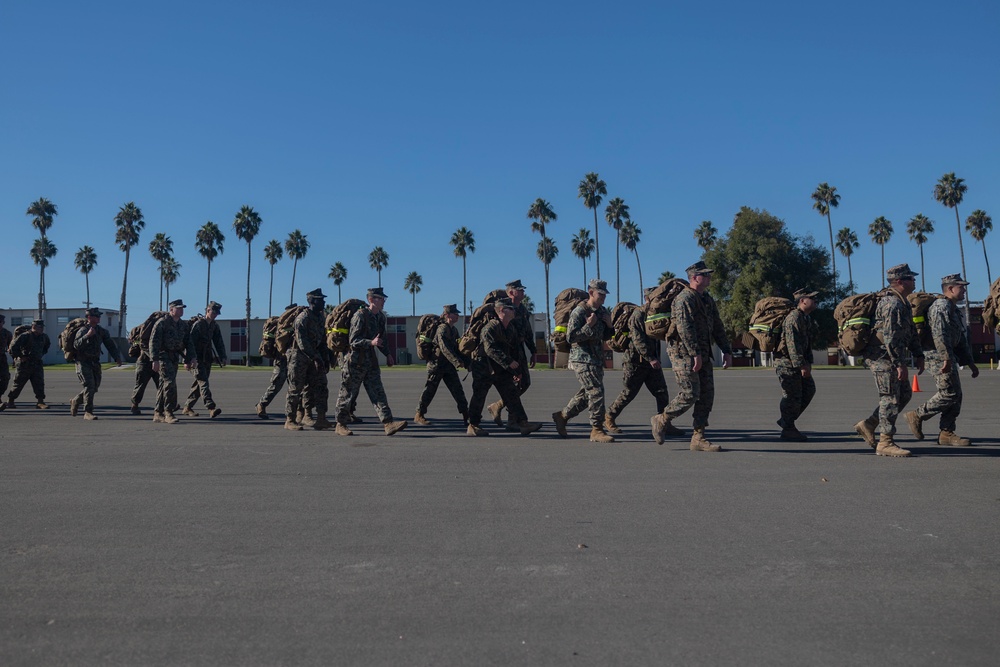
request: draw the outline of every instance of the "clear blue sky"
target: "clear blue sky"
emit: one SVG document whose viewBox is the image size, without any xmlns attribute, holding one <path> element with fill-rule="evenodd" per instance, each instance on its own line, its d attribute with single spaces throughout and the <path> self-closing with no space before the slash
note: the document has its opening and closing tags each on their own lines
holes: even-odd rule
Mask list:
<svg viewBox="0 0 1000 667">
<path fill-rule="evenodd" d="M 598 171 L 610 191 L 600 209 L 602 274 L 615 288 L 613 234 L 602 218 L 607 199 L 622 196 L 643 233 L 638 252 L 647 286 L 665 269 L 679 273 L 700 255 L 692 231 L 704 219 L 726 232 L 741 205 L 765 209 L 785 220 L 792 232 L 828 245 L 826 221 L 811 208 L 810 194 L 822 180 L 837 187 L 843 201 L 833 212 L 834 230 L 851 226 L 863 242 L 852 263 L 862 290 L 880 286 L 878 247 L 870 242 L 866 228 L 876 216 L 888 216 L 897 231 L 886 249 L 886 262 L 919 265 L 919 252 L 904 232 L 907 220 L 921 211 L 936 223 L 926 254 L 927 287 L 960 268 L 955 215 L 932 199 L 933 186 L 942 174 L 955 171 L 968 185 L 961 221 L 977 207 L 1000 216 L 1000 10 L 994 1 L 790 2 L 376 2 L 39 2 L 6 2 L 0 16 L 0 218 L 5 250 L 1 271 L 3 307 L 35 307 L 38 273 L 28 254 L 35 232 L 24 210 L 40 196 L 54 201 L 60 212 L 48 236 L 60 249 L 47 273 L 48 307 L 77 306 L 84 300 L 83 278 L 73 268 L 73 254 L 86 243 L 97 248 L 99 265 L 90 277 L 93 302 L 117 309 L 125 255 L 113 244 L 115 212 L 129 200 L 141 207 L 147 221 L 129 271 L 129 324 L 159 306 L 158 274 L 146 247 L 157 231 L 171 235 L 182 270 L 172 292 L 199 310 L 204 301 L 206 266 L 193 247 L 195 231 L 210 219 L 226 232 L 225 252 L 213 264 L 212 298 L 224 304 L 223 317 L 239 318 L 245 309 L 246 247 L 231 230 L 234 215 L 244 203 L 254 207 L 265 221 L 253 248 L 253 316 L 267 316 L 268 270 L 262 247 L 298 227 L 313 244 L 296 277 L 296 301 L 316 285 L 336 296 L 327 274 L 337 260 L 349 268 L 343 296 L 360 296 L 377 281 L 366 255 L 379 244 L 391 255 L 382 278 L 390 314 L 410 314 L 404 278 L 412 270 L 424 277 L 416 312 L 430 312 L 461 299 L 461 264 L 447 240 L 462 225 L 474 231 L 477 249 L 468 259 L 470 300 L 517 277 L 542 309 L 545 275 L 525 211 L 538 196 L 550 201 L 559 218 L 549 229 L 561 252 L 552 267 L 551 292 L 582 283 L 582 264 L 570 251 L 570 238 L 583 226 L 593 230 L 593 215 L 576 195 L 585 172 Z M 965 234 L 965 255 L 974 299 L 985 296 L 986 274 L 981 246 Z M 634 256 L 622 250 L 622 298 L 638 299 L 638 277 Z M 286 259 L 275 267 L 275 309 L 288 302 L 292 265 Z M 987 248 L 1000 248 L 1000 234 L 987 238 Z M 839 255 L 837 264 L 846 282 L 846 261 Z"/>
</svg>

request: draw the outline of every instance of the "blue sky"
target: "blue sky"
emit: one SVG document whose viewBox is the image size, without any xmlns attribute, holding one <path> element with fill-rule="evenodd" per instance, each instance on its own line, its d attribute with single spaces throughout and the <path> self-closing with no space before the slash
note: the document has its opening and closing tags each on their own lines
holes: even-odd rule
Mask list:
<svg viewBox="0 0 1000 667">
<path fill-rule="evenodd" d="M 211 219 L 226 232 L 225 252 L 212 265 L 212 298 L 224 304 L 223 317 L 239 318 L 244 310 L 247 250 L 231 228 L 240 205 L 252 205 L 265 221 L 253 246 L 253 316 L 267 316 L 269 270 L 262 247 L 298 228 L 313 245 L 296 272 L 296 301 L 317 285 L 336 297 L 327 273 L 337 260 L 349 268 L 343 296 L 359 296 L 378 281 L 366 258 L 377 244 L 391 255 L 382 277 L 390 314 L 411 313 L 403 282 L 410 270 L 424 277 L 416 312 L 431 312 L 462 298 L 462 267 L 447 240 L 462 225 L 474 231 L 477 250 L 469 256 L 469 300 L 518 277 L 539 306 L 544 300 L 544 273 L 525 211 L 538 196 L 550 202 L 559 217 L 548 229 L 560 249 L 551 271 L 552 293 L 582 283 L 583 264 L 569 250 L 572 234 L 595 223 L 576 192 L 583 174 L 596 170 L 609 187 L 600 209 L 601 273 L 615 291 L 613 232 L 602 219 L 607 199 L 622 196 L 643 233 L 638 250 L 647 286 L 666 269 L 679 273 L 700 255 L 692 230 L 707 219 L 724 234 L 741 205 L 765 209 L 785 220 L 792 232 L 828 245 L 826 221 L 811 208 L 810 193 L 825 180 L 842 195 L 833 228 L 852 227 L 862 242 L 851 263 L 861 290 L 880 286 L 879 250 L 866 235 L 871 220 L 885 215 L 896 227 L 885 262 L 919 264 L 918 247 L 905 236 L 906 221 L 919 212 L 934 220 L 936 230 L 925 250 L 928 287 L 960 268 L 955 214 L 932 199 L 933 184 L 945 172 L 956 172 L 970 188 L 959 210 L 963 221 L 975 208 L 1000 215 L 1000 39 L 1000 10 L 995 2 L 661 2 L 284 2 L 84 3 L 10 0 L 0 15 L 0 223 L 5 241 L 2 307 L 34 307 L 38 272 L 27 253 L 36 234 L 24 210 L 40 196 L 54 201 L 60 212 L 48 236 L 60 249 L 46 273 L 48 307 L 77 306 L 84 300 L 83 278 L 72 267 L 76 249 L 90 243 L 100 256 L 91 278 L 92 301 L 117 309 L 125 255 L 114 245 L 114 215 L 125 202 L 135 201 L 147 219 L 129 274 L 129 324 L 159 306 L 159 281 L 147 244 L 158 231 L 172 236 L 182 276 L 171 292 L 199 309 L 205 300 L 206 262 L 194 251 L 195 230 Z M 987 287 L 982 247 L 964 234 L 972 298 L 982 299 Z M 636 300 L 640 289 L 634 256 L 621 250 L 622 299 Z M 275 309 L 287 304 L 293 264 L 286 259 L 275 266 Z M 846 260 L 838 255 L 837 266 L 846 282 Z"/>
</svg>

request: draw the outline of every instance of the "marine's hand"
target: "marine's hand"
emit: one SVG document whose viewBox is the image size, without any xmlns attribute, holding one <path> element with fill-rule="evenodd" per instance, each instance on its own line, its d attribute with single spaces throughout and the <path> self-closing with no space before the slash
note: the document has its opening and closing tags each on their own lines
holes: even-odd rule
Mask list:
<svg viewBox="0 0 1000 667">
<path fill-rule="evenodd" d="M 651 367 L 655 369 L 657 369 L 661 368 L 661 365 L 659 360 L 658 359 L 654 359 L 649 362 Z"/>
<path fill-rule="evenodd" d="M 701 355 L 696 355 L 693 357 L 692 368 L 692 372 L 698 372 L 701 370 L 703 363 Z"/>
<path fill-rule="evenodd" d="M 732 366 L 733 358 L 731 354 L 727 354 L 723 353 L 723 369 L 727 369 Z"/>
<path fill-rule="evenodd" d="M 979 375 L 979 370 L 977 365 L 973 363 L 974 364 L 970 364 L 971 374 L 972 378 L 977 378 Z"/>
<path fill-rule="evenodd" d="M 923 373 L 925 369 L 925 362 L 924 358 L 919 358 L 916 363 L 917 371 L 918 376 Z"/>
<path fill-rule="evenodd" d="M 160 372 L 160 362 L 158 361 L 153 361 L 151 367 L 153 372 L 158 373 Z"/>
<path fill-rule="evenodd" d="M 591 313 L 586 319 L 587 325 L 591 327 L 595 326 L 598 320 L 597 313 Z"/>
<path fill-rule="evenodd" d="M 950 358 L 946 358 L 941 367 L 941 373 L 946 374 L 950 373 L 952 368 L 952 363 Z"/>
<path fill-rule="evenodd" d="M 392 355 L 388 355 L 386 356 L 387 366 L 391 367 L 395 365 L 395 357 Z"/>
</svg>

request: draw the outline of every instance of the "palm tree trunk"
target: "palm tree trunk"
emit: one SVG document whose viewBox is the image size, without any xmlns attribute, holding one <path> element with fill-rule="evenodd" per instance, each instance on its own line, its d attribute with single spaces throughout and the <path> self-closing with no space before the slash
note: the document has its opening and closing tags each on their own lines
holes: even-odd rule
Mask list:
<svg viewBox="0 0 1000 667">
<path fill-rule="evenodd" d="M 992 285 L 992 281 L 990 272 L 990 268 L 987 254 L 985 246 L 985 238 L 982 242 L 983 245 L 984 257 L 986 264 L 989 285 Z"/>
<path fill-rule="evenodd" d="M 378 287 L 381 287 L 381 269 L 378 269 L 377 273 L 378 275 Z"/>
<path fill-rule="evenodd" d="M 960 252 L 962 271 L 963 277 L 967 275 L 964 258 L 964 248 L 962 238 L 962 234 L 960 218 L 957 205 L 955 207 L 957 229 L 958 233 Z M 967 293 L 965 300 L 965 306 L 966 324 L 971 323 L 970 314 L 970 310 L 968 294 Z"/>
<path fill-rule="evenodd" d="M 586 267 L 586 258 L 584 257 L 580 259 L 582 259 L 583 269 L 583 275 L 584 279 L 583 284 L 585 287 L 588 283 L 587 284 Z"/>
<path fill-rule="evenodd" d="M 852 269 L 850 257 L 848 254 L 847 258 L 849 270 L 849 288 L 852 295 L 855 293 L 854 289 Z"/>
<path fill-rule="evenodd" d="M 639 302 L 642 303 L 644 302 L 643 291 L 643 283 L 642 278 L 641 267 L 640 263 L 637 248 L 634 251 L 637 263 L 637 267 L 639 275 L 640 289 L 640 295 Z"/>
<path fill-rule="evenodd" d="M 90 307 L 91 300 L 90 302 L 89 285 L 89 272 L 84 274 L 85 275 L 86 293 L 86 306 L 89 311 Z"/>
<path fill-rule="evenodd" d="M 921 291 L 926 292 L 925 279 L 924 258 L 923 247 L 922 243 L 918 245 L 920 251 L 921 265 Z"/>
<path fill-rule="evenodd" d="M 597 207 L 594 208 L 595 236 L 596 262 L 597 277 L 599 280 L 601 276 L 600 269 L 600 261 L 599 238 L 599 232 L 597 216 Z"/>
<path fill-rule="evenodd" d="M 44 317 L 43 296 L 44 292 L 44 268 L 40 268 L 40 278 L 39 282 L 38 303 L 38 315 L 39 319 L 43 319 Z"/>
<path fill-rule="evenodd" d="M 883 287 L 887 286 L 885 274 L 884 261 L 884 244 L 880 244 L 881 252 L 881 273 L 883 281 Z"/>
<path fill-rule="evenodd" d="M 273 274 L 274 266 L 272 263 L 270 271 L 269 294 L 269 304 L 268 315 L 269 319 L 272 315 L 273 295 Z"/>
<path fill-rule="evenodd" d="M 211 269 L 211 260 L 208 260 L 207 282 L 206 291 L 206 298 L 205 303 L 207 307 L 210 297 L 210 291 Z"/>
<path fill-rule="evenodd" d="M 164 266 L 162 260 L 160 263 L 160 293 L 159 310 L 162 311 L 163 309 L 164 283 Z"/>
<path fill-rule="evenodd" d="M 466 262 L 466 258 L 465 254 L 462 255 L 463 265 L 463 301 L 462 299 L 463 308 L 467 297 L 467 285 Z M 468 318 L 463 318 L 466 324 L 468 322 Z"/>
<path fill-rule="evenodd" d="M 251 267 L 251 245 L 248 239 L 248 263 L 246 301 L 246 365 L 249 366 L 250 346 L 250 329 L 251 307 L 250 287 Z"/>
<path fill-rule="evenodd" d="M 298 258 L 296 257 L 293 262 L 293 274 L 292 279 L 290 296 L 289 303 L 294 303 L 294 286 L 296 274 L 297 264 Z"/>
<path fill-rule="evenodd" d="M 621 246 L 618 229 L 616 232 L 616 302 L 621 302 L 620 291 L 620 286 L 621 282 L 620 275 L 620 244 Z"/>
<path fill-rule="evenodd" d="M 546 345 L 549 364 L 550 369 L 554 368 L 554 364 L 553 349 L 551 343 L 551 336 L 550 309 L 549 273 L 549 264 L 546 262 L 544 266 L 545 270 L 546 313 Z"/>
<path fill-rule="evenodd" d="M 827 210 L 828 227 L 831 246 L 831 254 L 834 285 L 833 295 L 836 303 L 837 300 L 837 278 L 834 241 L 832 231 L 832 224 L 829 207 L 828 205 Z"/>
<path fill-rule="evenodd" d="M 122 334 L 122 330 L 126 320 L 126 308 L 127 278 L 130 256 L 130 245 L 127 245 L 125 252 L 126 259 L 123 280 L 123 285 L 120 302 L 120 317 L 118 325 L 118 337 L 121 338 Z"/>
<path fill-rule="evenodd" d="M 337 285 L 338 289 L 338 303 L 342 303 L 341 285 L 339 284 Z"/>
<path fill-rule="evenodd" d="M 415 316 L 415 291 L 411 289 L 411 299 L 412 297 L 411 312 L 412 316 Z"/>
</svg>

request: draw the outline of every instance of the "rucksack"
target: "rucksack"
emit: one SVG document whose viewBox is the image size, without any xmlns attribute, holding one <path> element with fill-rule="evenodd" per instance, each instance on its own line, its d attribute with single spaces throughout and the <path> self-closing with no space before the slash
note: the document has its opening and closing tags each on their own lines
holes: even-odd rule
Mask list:
<svg viewBox="0 0 1000 667">
<path fill-rule="evenodd" d="M 570 316 L 573 310 L 583 301 L 588 300 L 589 296 L 587 291 L 576 288 L 568 288 L 561 291 L 555 298 L 555 313 L 554 318 L 555 326 L 551 339 L 556 351 L 567 353 L 572 349 L 568 339 L 567 330 Z"/>
<path fill-rule="evenodd" d="M 275 337 L 274 344 L 276 349 L 279 354 L 284 354 L 294 345 L 294 324 L 295 320 L 300 313 L 308 308 L 308 306 L 295 306 L 284 311 L 278 319 L 275 330 Z"/>
<path fill-rule="evenodd" d="M 75 337 L 80 328 L 88 324 L 86 318 L 76 318 L 69 321 L 58 337 L 58 344 L 60 349 L 63 350 L 64 357 L 67 362 L 75 362 L 77 354 L 74 344 Z"/>
<path fill-rule="evenodd" d="M 14 353 L 14 345 L 18 338 L 23 334 L 31 330 L 31 324 L 23 324 L 17 326 L 13 331 L 11 342 L 8 351 L 11 355 L 17 357 Z"/>
<path fill-rule="evenodd" d="M 783 340 L 782 331 L 785 318 L 796 306 L 791 300 L 781 297 L 766 297 L 757 301 L 749 322 L 749 336 L 744 339 L 744 343 L 751 349 L 755 349 L 764 352 L 774 352 L 782 346 Z"/>
<path fill-rule="evenodd" d="M 842 300 L 836 307 L 834 311 L 834 318 L 837 324 L 839 345 L 846 354 L 852 356 L 861 354 L 867 346 L 871 335 L 876 305 L 885 292 L 875 292 L 852 295 Z"/>
<path fill-rule="evenodd" d="M 609 347 L 615 352 L 624 353 L 628 351 L 630 343 L 629 321 L 634 312 L 639 306 L 631 302 L 619 302 L 612 308 L 611 313 L 613 333 L 612 337 L 608 342 Z"/>
<path fill-rule="evenodd" d="M 480 343 L 480 334 L 487 323 L 492 320 L 498 319 L 494 305 L 495 301 L 486 301 L 474 311 L 470 319 L 466 330 L 460 338 L 458 342 L 458 348 L 460 353 L 467 357 L 471 357 L 479 347 Z M 487 296 L 488 299 L 493 293 Z"/>
<path fill-rule="evenodd" d="M 991 284 L 990 289 L 989 296 L 985 299 L 982 312 L 982 318 L 983 326 L 986 331 L 996 331 L 998 324 L 1000 324 L 1000 277 Z"/>
<path fill-rule="evenodd" d="M 331 351 L 341 354 L 345 354 L 350 351 L 349 340 L 351 319 L 360 308 L 368 306 L 366 302 L 359 299 L 349 299 L 334 307 L 327 317 L 325 323 L 327 335 L 327 346 Z"/>
<path fill-rule="evenodd" d="M 132 328 L 128 335 L 128 341 L 130 346 L 128 352 L 128 357 L 139 357 L 143 350 L 148 350 L 152 330 L 156 322 L 169 314 L 165 311 L 153 311 L 146 319 L 143 323 Z"/>
<path fill-rule="evenodd" d="M 437 326 L 443 321 L 441 317 L 431 314 L 424 314 L 418 322 L 416 334 L 416 343 L 417 355 L 420 360 L 427 361 L 431 361 L 435 359 L 437 354 L 437 348 L 435 336 Z"/>
<path fill-rule="evenodd" d="M 930 324 L 927 319 L 927 315 L 929 308 L 937 299 L 944 298 L 942 294 L 938 294 L 923 292 L 912 292 L 907 298 L 911 306 L 913 313 L 912 319 L 915 327 L 919 342 L 924 350 L 931 350 L 935 348 Z"/>
<path fill-rule="evenodd" d="M 275 342 L 277 327 L 280 316 L 271 316 L 264 322 L 262 338 L 259 348 L 259 354 L 263 357 L 269 358 L 273 360 L 279 358 L 281 355 L 277 350 Z"/>
<path fill-rule="evenodd" d="M 672 331 L 671 308 L 674 300 L 684 289 L 689 287 L 689 283 L 683 279 L 675 278 L 670 278 L 656 287 L 650 294 L 649 303 L 645 306 L 647 315 L 645 327 L 647 335 L 662 340 L 666 340 Z"/>
</svg>

